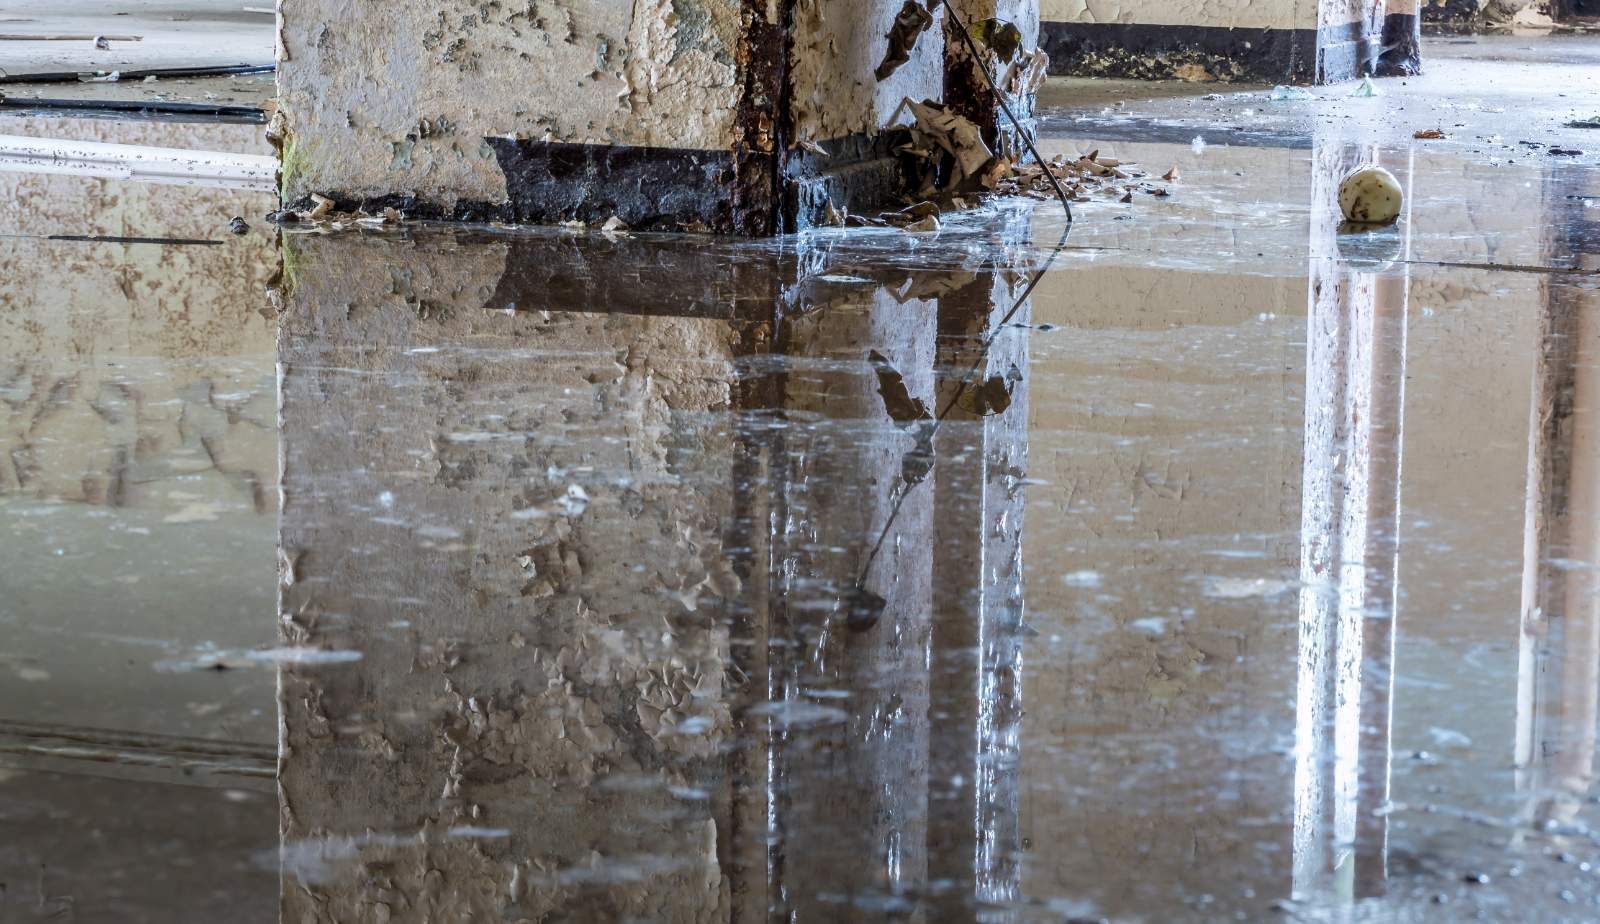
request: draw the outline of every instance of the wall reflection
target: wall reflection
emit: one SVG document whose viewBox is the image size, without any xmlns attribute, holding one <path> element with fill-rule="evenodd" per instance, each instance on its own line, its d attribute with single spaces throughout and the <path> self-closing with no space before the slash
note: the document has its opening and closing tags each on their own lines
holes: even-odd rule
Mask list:
<svg viewBox="0 0 1600 924">
<path fill-rule="evenodd" d="M 1017 735 L 1020 701 L 1022 467 L 1026 444 L 1026 310 L 1008 315 L 1032 267 L 1025 222 L 997 229 L 981 248 L 951 250 L 945 269 L 907 272 L 859 251 L 653 240 L 423 233 L 397 238 L 291 236 L 280 352 L 283 516 L 281 523 L 281 808 L 285 920 L 427 920 L 575 915 L 591 919 L 922 919 L 1018 898 Z"/>
<path fill-rule="evenodd" d="M 1544 279 L 1530 412 L 1521 619 L 1519 638 L 1515 757 L 1518 790 L 1525 800 L 1526 820 L 1540 828 L 1572 824 L 1594 785 L 1597 722 L 1600 718 L 1600 424 L 1600 317 L 1600 300 L 1594 289 L 1553 274 Z M 1547 216 L 1544 246 L 1552 265 L 1566 263 L 1578 270 L 1600 270 L 1600 226 L 1588 215 L 1599 188 L 1580 173 L 1549 171 L 1542 190 Z"/>
</svg>

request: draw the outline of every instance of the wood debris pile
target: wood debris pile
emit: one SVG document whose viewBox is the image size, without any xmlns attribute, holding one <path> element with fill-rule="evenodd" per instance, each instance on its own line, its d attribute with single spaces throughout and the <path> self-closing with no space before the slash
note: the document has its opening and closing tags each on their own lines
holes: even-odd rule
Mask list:
<svg viewBox="0 0 1600 924">
<path fill-rule="evenodd" d="M 1092 151 L 1082 154 L 1058 154 L 1045 163 L 1022 163 L 1018 154 L 994 154 L 974 123 L 931 100 L 917 103 L 907 99 L 903 104 L 915 119 L 905 142 L 894 149 L 906 162 L 916 191 L 905 199 L 906 208 L 881 212 L 875 216 L 848 214 L 828 204 L 825 223 L 836 227 L 891 226 L 914 232 L 938 231 L 940 215 L 966 209 L 998 197 L 1023 197 L 1054 201 L 1057 183 L 1070 202 L 1089 202 L 1098 197 L 1131 204 L 1140 193 L 1158 198 L 1169 197 L 1180 176 L 1176 167 L 1157 177 L 1136 165 Z"/>
<path fill-rule="evenodd" d="M 391 206 L 372 213 L 362 210 L 352 211 L 340 211 L 336 209 L 334 200 L 314 192 L 310 197 L 310 207 L 298 209 L 286 208 L 269 214 L 266 219 L 275 224 L 302 224 L 315 226 L 316 230 L 338 231 L 353 227 L 377 227 L 399 223 L 405 220 L 405 214 Z"/>
</svg>

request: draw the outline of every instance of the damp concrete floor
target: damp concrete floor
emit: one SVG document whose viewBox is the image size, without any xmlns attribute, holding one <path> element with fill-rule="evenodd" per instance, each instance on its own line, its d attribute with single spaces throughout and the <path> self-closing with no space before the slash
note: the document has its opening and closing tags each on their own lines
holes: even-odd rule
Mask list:
<svg viewBox="0 0 1600 924">
<path fill-rule="evenodd" d="M 1045 153 L 1101 151 L 1180 178 L 1171 197 L 1081 203 L 1070 229 L 1054 204 L 1007 200 L 949 220 L 932 236 L 866 228 L 764 242 L 424 225 L 278 234 L 270 193 L 11 169 L 0 173 L 0 902 L 0 921 L 738 921 L 1586 921 L 1600 916 L 1600 533 L 1600 175 L 1589 156 L 1534 155 L 1372 127 L 1383 119 L 1301 120 L 1245 137 L 1185 122 L 1159 86 L 1109 113 L 1058 101 L 1043 121 Z M 265 154 L 259 126 L 2 117 L 0 133 Z M 1397 229 L 1341 235 L 1332 192 L 1348 166 L 1375 158 L 1411 191 Z M 1544 94 L 1473 115 L 1476 131 L 1545 142 L 1525 120 Z M 1476 79 L 1504 87 L 1509 64 L 1487 55 Z"/>
</svg>

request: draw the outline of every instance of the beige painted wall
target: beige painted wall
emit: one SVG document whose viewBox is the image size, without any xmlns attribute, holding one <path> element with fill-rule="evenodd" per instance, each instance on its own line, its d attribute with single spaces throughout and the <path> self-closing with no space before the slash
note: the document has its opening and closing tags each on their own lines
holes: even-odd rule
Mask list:
<svg viewBox="0 0 1600 924">
<path fill-rule="evenodd" d="M 1319 4 L 1314 0 L 1041 0 L 1042 18 L 1047 22 L 1183 25 L 1243 28 L 1315 28 Z"/>
</svg>

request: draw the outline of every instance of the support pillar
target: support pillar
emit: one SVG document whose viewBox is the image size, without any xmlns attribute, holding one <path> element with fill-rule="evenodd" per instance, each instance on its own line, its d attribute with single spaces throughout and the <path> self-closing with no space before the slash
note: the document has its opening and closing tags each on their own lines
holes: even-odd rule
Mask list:
<svg viewBox="0 0 1600 924">
<path fill-rule="evenodd" d="M 887 0 L 603 0 L 484 5 L 473 0 L 434 0 L 421 4 L 353 4 L 328 0 L 283 0 L 279 16 L 279 117 L 273 134 L 280 143 L 282 200 L 297 207 L 322 194 L 344 209 L 397 207 L 410 216 L 543 223 L 621 221 L 635 230 L 685 230 L 761 235 L 818 224 L 829 205 L 858 213 L 897 204 L 903 189 L 895 129 L 912 123 L 901 101 L 943 100 L 951 65 L 942 6 Z M 1032 43 L 1034 0 L 961 0 L 964 16 L 1015 16 Z M 961 97 L 992 132 L 996 120 L 987 93 Z M 908 18 L 929 27 L 903 35 L 893 56 L 897 23 Z"/>
</svg>

